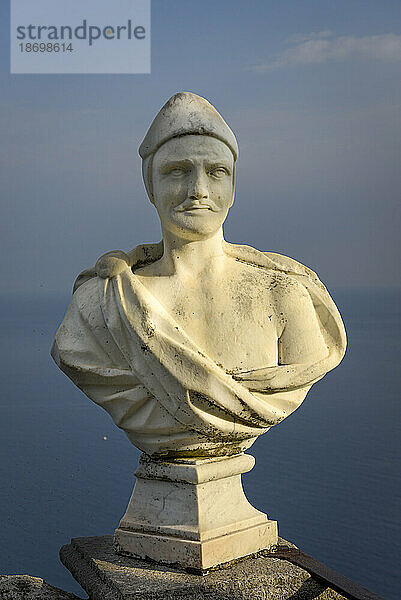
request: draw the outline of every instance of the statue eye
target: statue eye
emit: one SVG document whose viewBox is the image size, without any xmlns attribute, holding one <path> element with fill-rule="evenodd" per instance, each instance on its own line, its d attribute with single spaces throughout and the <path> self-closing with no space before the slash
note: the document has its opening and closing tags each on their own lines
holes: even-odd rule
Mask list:
<svg viewBox="0 0 401 600">
<path fill-rule="evenodd" d="M 175 167 L 169 171 L 169 175 L 173 175 L 171 176 L 176 177 L 182 176 L 185 172 L 185 169 L 184 169 L 180 167 Z"/>
<path fill-rule="evenodd" d="M 222 167 L 221 167 L 211 170 L 209 174 L 214 177 L 217 178 L 221 178 L 227 175 L 228 174 L 226 169 Z"/>
</svg>

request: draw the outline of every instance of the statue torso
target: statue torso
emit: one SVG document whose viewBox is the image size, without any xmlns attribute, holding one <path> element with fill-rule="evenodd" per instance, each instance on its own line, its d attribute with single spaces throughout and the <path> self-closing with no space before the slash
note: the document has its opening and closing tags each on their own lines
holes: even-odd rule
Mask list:
<svg viewBox="0 0 401 600">
<path fill-rule="evenodd" d="M 281 283 L 282 276 L 238 261 L 230 257 L 225 257 L 199 276 L 195 277 L 190 273 L 183 275 L 173 274 L 167 275 L 163 274 L 157 262 L 135 271 L 135 275 L 160 303 L 198 347 L 204 351 L 210 358 L 229 372 L 242 371 L 277 365 L 278 357 L 278 342 L 283 326 L 283 319 L 278 307 L 276 290 Z"/>
</svg>

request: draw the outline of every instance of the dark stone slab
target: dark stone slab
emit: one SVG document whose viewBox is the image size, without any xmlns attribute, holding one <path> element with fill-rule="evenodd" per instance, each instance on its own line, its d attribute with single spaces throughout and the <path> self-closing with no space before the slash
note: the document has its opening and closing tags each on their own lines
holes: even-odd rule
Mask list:
<svg viewBox="0 0 401 600">
<path fill-rule="evenodd" d="M 193 575 L 171 567 L 118 555 L 114 552 L 112 535 L 98 537 L 76 538 L 61 549 L 60 556 L 63 563 L 89 595 L 91 600 L 176 600 L 180 599 L 205 600 L 345 600 L 344 596 L 314 579 L 307 571 L 283 559 L 271 557 L 262 552 L 252 557 L 246 558 L 210 571 L 203 575 Z M 280 540 L 280 544 L 291 545 L 287 542 Z"/>
<path fill-rule="evenodd" d="M 29 575 L 0 575 L 0 600 L 80 600 L 77 596 L 54 587 L 47 583 L 42 579 L 37 577 L 33 577 Z"/>
</svg>

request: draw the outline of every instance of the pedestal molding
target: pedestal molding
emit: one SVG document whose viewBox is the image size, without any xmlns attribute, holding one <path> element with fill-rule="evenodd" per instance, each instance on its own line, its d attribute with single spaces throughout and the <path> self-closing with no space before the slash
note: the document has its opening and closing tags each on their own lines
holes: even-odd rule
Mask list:
<svg viewBox="0 0 401 600">
<path fill-rule="evenodd" d="M 242 454 L 227 458 L 171 461 L 157 461 L 145 456 L 141 457 L 140 464 L 136 472 L 137 479 L 127 510 L 115 532 L 114 539 L 117 552 L 137 558 L 148 558 L 164 564 L 178 564 L 183 568 L 201 571 L 274 546 L 278 540 L 277 523 L 268 519 L 266 515 L 252 506 L 248 501 L 242 489 L 241 473 L 249 471 L 255 462 L 252 456 Z"/>
</svg>

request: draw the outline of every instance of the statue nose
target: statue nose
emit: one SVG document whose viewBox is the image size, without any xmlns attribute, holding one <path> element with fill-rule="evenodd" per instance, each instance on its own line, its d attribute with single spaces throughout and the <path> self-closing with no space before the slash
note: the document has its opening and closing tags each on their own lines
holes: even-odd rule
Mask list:
<svg viewBox="0 0 401 600">
<path fill-rule="evenodd" d="M 193 179 L 193 181 L 189 188 L 188 193 L 188 197 L 193 200 L 198 200 L 205 199 L 209 197 L 208 188 L 203 178 L 199 176 Z"/>
</svg>

